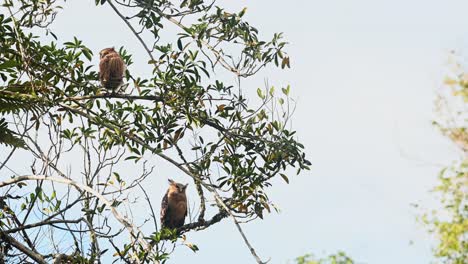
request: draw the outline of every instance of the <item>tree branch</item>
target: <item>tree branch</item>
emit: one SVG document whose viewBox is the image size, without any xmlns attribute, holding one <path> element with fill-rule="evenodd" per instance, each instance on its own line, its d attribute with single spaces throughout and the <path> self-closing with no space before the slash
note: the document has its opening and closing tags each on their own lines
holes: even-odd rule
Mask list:
<svg viewBox="0 0 468 264">
<path fill-rule="evenodd" d="M 137 136 L 126 132 L 121 130 L 121 131 L 124 136 L 145 147 L 150 150 L 157 155 L 167 161 L 171 163 L 193 179 L 197 180 L 201 183 L 203 187 L 213 194 L 216 200 L 218 205 L 229 213 L 229 215 L 233 220 L 245 243 L 256 260 L 260 264 L 264 263 L 258 256 L 245 235 L 242 230 L 239 223 L 234 215 L 230 210 L 228 206 L 224 203 L 222 199 L 215 189 L 210 185 L 202 181 L 202 180 L 199 176 L 192 173 L 186 168 L 168 156 L 160 152 L 155 148 L 149 145 L 143 140 Z M 71 107 L 64 104 L 59 104 L 63 107 L 75 113 L 83 116 L 87 118 L 92 122 L 102 125 L 112 130 L 116 129 L 120 130 L 118 127 L 108 124 L 101 122 L 95 122 L 94 117 L 79 110 Z"/>
<path fill-rule="evenodd" d="M 107 0 L 107 2 L 121 19 L 123 20 L 140 42 L 141 43 L 151 59 L 151 60 L 155 61 L 155 60 L 150 50 L 142 39 L 133 27 L 128 21 L 119 11 L 112 2 L 111 0 Z"/>
<path fill-rule="evenodd" d="M 112 94 L 91 95 L 85 96 L 69 97 L 63 100 L 66 101 L 76 101 L 92 99 L 107 98 L 117 98 L 121 99 L 140 100 L 145 100 L 162 102 L 164 100 L 163 97 L 159 96 L 139 96 L 135 95 L 119 94 L 114 94 L 110 93 Z"/>
<path fill-rule="evenodd" d="M 26 175 L 22 176 L 18 176 L 6 181 L 0 182 L 0 188 L 6 186 L 17 183 L 17 182 L 33 180 L 43 180 L 61 183 L 73 186 L 84 191 L 89 193 L 93 195 L 97 198 L 109 208 L 114 216 L 129 232 L 132 236 L 136 238 L 139 242 L 145 249 L 149 249 L 150 245 L 143 239 L 143 235 L 139 228 L 134 226 L 123 216 L 117 211 L 110 201 L 106 199 L 103 195 L 88 186 L 82 184 L 65 178 L 59 177 L 55 177 L 40 175 Z M 139 262 L 137 258 L 137 262 Z"/>
<path fill-rule="evenodd" d="M 11 233 L 17 232 L 23 230 L 29 229 L 46 225 L 49 225 L 61 223 L 78 223 L 83 220 L 81 217 L 80 219 L 72 220 L 51 220 L 38 222 L 33 224 L 29 224 L 3 231 L 3 232 L 8 234 Z"/>
<path fill-rule="evenodd" d="M 5 241 L 10 244 L 14 247 L 16 248 L 38 263 L 43 264 L 47 264 L 42 255 L 38 254 L 24 246 L 23 244 L 4 232 L 5 231 L 0 231 L 0 239 Z"/>
<path fill-rule="evenodd" d="M 176 230 L 181 234 L 191 230 L 202 230 L 216 223 L 220 222 L 220 221 L 228 216 L 228 214 L 226 211 L 222 210 L 211 218 L 211 219 L 206 221 L 204 220 L 202 221 L 200 220 L 196 222 L 191 223 L 184 225 Z"/>
</svg>

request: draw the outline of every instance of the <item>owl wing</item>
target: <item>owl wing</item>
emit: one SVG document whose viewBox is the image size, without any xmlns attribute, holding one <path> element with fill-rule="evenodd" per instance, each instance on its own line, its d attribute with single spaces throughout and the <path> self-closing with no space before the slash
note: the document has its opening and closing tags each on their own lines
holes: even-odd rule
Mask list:
<svg viewBox="0 0 468 264">
<path fill-rule="evenodd" d="M 185 200 L 186 207 L 185 210 L 184 218 L 187 216 L 188 212 L 187 200 Z"/>
<path fill-rule="evenodd" d="M 120 55 L 116 53 L 111 56 L 109 56 L 108 69 L 108 75 L 109 75 L 107 87 L 105 88 L 115 89 L 121 85 L 122 83 L 125 69 L 125 65 L 123 59 L 119 56 Z"/>
<path fill-rule="evenodd" d="M 99 78 L 101 82 L 107 81 L 109 78 L 109 73 L 107 69 L 109 68 L 109 59 L 105 57 L 101 59 L 99 65 Z"/>
<path fill-rule="evenodd" d="M 179 226 L 183 226 L 185 222 L 185 218 L 187 217 L 188 211 L 187 204 L 185 201 L 186 206 L 185 207 L 185 211 L 184 216 L 181 220 L 179 224 Z"/>
<path fill-rule="evenodd" d="M 168 196 L 168 192 L 167 191 L 163 198 L 161 204 L 160 218 L 162 227 L 167 226 L 168 224 L 169 208 Z"/>
<path fill-rule="evenodd" d="M 120 55 L 116 53 L 108 59 L 110 60 L 109 64 L 111 65 L 110 70 L 111 68 L 111 74 L 113 78 L 120 78 L 120 80 L 123 76 L 125 71 L 125 64 L 123 60 L 120 56 Z"/>
</svg>

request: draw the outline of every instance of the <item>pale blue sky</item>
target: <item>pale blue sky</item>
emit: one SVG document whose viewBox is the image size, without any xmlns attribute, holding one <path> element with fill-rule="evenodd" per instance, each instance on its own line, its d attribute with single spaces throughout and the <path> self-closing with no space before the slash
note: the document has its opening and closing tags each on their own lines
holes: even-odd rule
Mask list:
<svg viewBox="0 0 468 264">
<path fill-rule="evenodd" d="M 270 197 L 282 209 L 281 213 L 268 215 L 264 221 L 258 221 L 244 225 L 246 233 L 262 258 L 271 258 L 270 264 L 285 263 L 297 256 L 312 252 L 322 256 L 342 249 L 360 263 L 391 264 L 421 264 L 430 262 L 432 241 L 415 219 L 417 211 L 409 205 L 415 202 L 428 207 L 434 205 L 428 192 L 434 184 L 441 164 L 448 164 L 458 156 L 457 150 L 430 125 L 435 91 L 441 85 L 449 51 L 455 49 L 468 52 L 465 47 L 468 42 L 468 2 L 447 0 L 431 1 L 401 0 L 383 1 L 359 0 L 295 1 L 257 0 L 253 1 L 219 1 L 220 5 L 235 11 L 248 7 L 246 18 L 266 36 L 281 30 L 290 44 L 288 49 L 293 67 L 285 71 L 270 69 L 262 71 L 256 77 L 243 81 L 244 88 L 254 90 L 263 85 L 265 79 L 277 87 L 292 85 L 292 95 L 298 102 L 293 124 L 313 164 L 311 171 L 290 179 L 289 186 L 281 181 L 274 182 Z M 61 40 L 65 41 L 76 35 L 97 53 L 103 47 L 124 45 L 134 54 L 136 63 L 132 70 L 148 73 L 143 66 L 148 59 L 137 41 L 108 6 L 96 9 L 93 5 L 94 1 L 75 1 L 66 2 L 53 28 Z M 254 263 L 230 219 L 205 231 L 188 234 L 189 239 L 200 247 L 200 251 L 195 254 L 185 247 L 177 248 L 170 263 Z M 154 184 L 153 200 L 158 204 L 166 186 L 166 164 L 159 161 L 160 170 L 150 184 Z M 185 182 L 190 181 L 180 174 L 172 178 Z"/>
</svg>

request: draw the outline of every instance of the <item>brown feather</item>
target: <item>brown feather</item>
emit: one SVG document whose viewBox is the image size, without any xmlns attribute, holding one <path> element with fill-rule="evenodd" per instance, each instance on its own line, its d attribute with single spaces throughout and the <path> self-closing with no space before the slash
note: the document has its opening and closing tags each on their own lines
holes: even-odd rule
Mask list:
<svg viewBox="0 0 468 264">
<path fill-rule="evenodd" d="M 120 86 L 123 82 L 123 77 L 125 69 L 125 65 L 123 60 L 117 52 L 112 48 L 108 48 L 100 51 L 101 59 L 99 65 L 99 78 L 103 86 L 108 89 L 114 90 Z"/>
<path fill-rule="evenodd" d="M 161 223 L 163 227 L 172 228 L 179 228 L 184 224 L 187 213 L 187 198 L 185 192 L 186 186 L 172 181 L 162 201 L 161 206 Z"/>
</svg>

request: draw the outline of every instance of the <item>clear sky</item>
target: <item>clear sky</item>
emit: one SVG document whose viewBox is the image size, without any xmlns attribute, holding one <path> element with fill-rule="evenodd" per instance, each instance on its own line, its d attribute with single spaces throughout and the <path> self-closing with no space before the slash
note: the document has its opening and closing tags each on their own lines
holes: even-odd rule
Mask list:
<svg viewBox="0 0 468 264">
<path fill-rule="evenodd" d="M 467 1 L 435 0 L 363 0 L 283 1 L 275 0 L 233 1 L 218 1 L 229 10 L 237 11 L 248 6 L 246 18 L 266 36 L 278 31 L 283 32 L 290 43 L 288 50 L 291 57 L 291 69 L 284 71 L 273 69 L 261 71 L 256 77 L 243 81 L 243 88 L 254 90 L 263 86 L 265 79 L 277 87 L 291 85 L 293 97 L 297 99 L 297 108 L 292 122 L 313 164 L 312 170 L 290 179 L 290 185 L 278 180 L 270 190 L 270 197 L 282 210 L 280 214 L 273 213 L 262 220 L 244 225 L 248 237 L 263 259 L 271 258 L 270 263 L 287 263 L 297 256 L 307 253 L 314 253 L 321 256 L 343 250 L 360 263 L 393 264 L 420 264 L 430 262 L 433 242 L 416 220 L 418 211 L 409 204 L 416 203 L 429 208 L 434 204 L 429 191 L 436 183 L 437 174 L 441 167 L 457 157 L 456 149 L 431 126 L 431 122 L 435 90 L 441 86 L 449 51 L 453 49 L 467 53 L 468 35 Z M 135 55 L 133 71 L 145 72 L 144 64 L 148 59 L 136 39 L 108 6 L 95 9 L 94 0 L 65 2 L 53 28 L 61 40 L 66 41 L 76 35 L 97 53 L 103 47 L 124 45 Z M 208 230 L 189 234 L 189 239 L 200 247 L 200 251 L 196 254 L 184 247 L 177 248 L 170 263 L 250 263 L 254 262 L 231 221 L 226 220 Z M 159 162 L 151 196 L 158 205 L 166 186 L 165 163 Z M 188 178 L 174 174 L 173 178 L 183 182 L 189 182 Z"/>
</svg>

